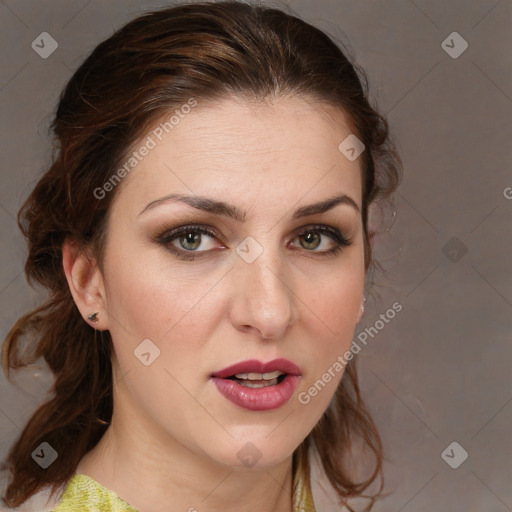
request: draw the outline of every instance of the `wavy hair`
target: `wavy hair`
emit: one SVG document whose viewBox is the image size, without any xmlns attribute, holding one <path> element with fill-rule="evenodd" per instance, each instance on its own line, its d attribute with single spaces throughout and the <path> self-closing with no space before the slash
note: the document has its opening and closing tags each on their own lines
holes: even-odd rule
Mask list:
<svg viewBox="0 0 512 512">
<path fill-rule="evenodd" d="M 295 95 L 332 106 L 348 116 L 355 134 L 367 148 L 360 156 L 363 185 L 362 210 L 365 270 L 373 264 L 371 234 L 367 223 L 370 204 L 389 198 L 401 180 L 401 163 L 390 136 L 386 119 L 370 105 L 366 75 L 349 60 L 345 51 L 321 30 L 279 9 L 231 1 L 180 4 L 139 16 L 96 47 L 71 77 L 60 96 L 51 128 L 54 142 L 52 162 L 20 210 L 17 221 L 29 245 L 25 269 L 28 282 L 42 285 L 49 293 L 47 302 L 19 318 L 8 334 L 2 347 L 2 364 L 9 379 L 9 371 L 44 358 L 56 378 L 49 398 L 34 412 L 10 450 L 2 469 L 10 472 L 10 481 L 2 499 L 10 507 L 17 507 L 45 486 L 52 486 L 52 497 L 72 476 L 81 458 L 98 443 L 112 418 L 113 392 L 111 358 L 112 342 L 109 332 L 97 332 L 84 321 L 72 298 L 62 267 L 62 244 L 70 237 L 82 246 L 93 249 L 100 266 L 110 208 L 117 189 L 100 198 L 94 191 L 102 187 L 122 164 L 133 145 L 155 121 L 192 99 L 214 101 L 236 96 L 257 100 L 285 95 Z M 322 468 L 342 503 L 355 496 L 361 496 L 378 481 L 381 487 L 371 495 L 370 508 L 382 489 L 383 448 L 378 431 L 361 397 L 355 364 L 351 361 L 325 414 L 293 454 L 293 474 L 301 464 L 309 486 L 310 466 L 308 455 L 311 447 L 318 454 Z M 372 470 L 362 478 L 351 473 L 346 457 L 358 439 L 372 455 Z M 44 440 L 65 456 L 44 470 L 33 461 L 30 454 Z M 29 350 L 21 351 L 23 339 L 30 338 Z"/>
</svg>

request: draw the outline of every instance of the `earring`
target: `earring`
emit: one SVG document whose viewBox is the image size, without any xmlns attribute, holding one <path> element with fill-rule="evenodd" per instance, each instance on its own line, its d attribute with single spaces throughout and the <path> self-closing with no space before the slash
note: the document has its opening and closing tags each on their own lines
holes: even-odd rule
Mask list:
<svg viewBox="0 0 512 512">
<path fill-rule="evenodd" d="M 97 314 L 98 316 L 98 312 L 93 312 L 95 313 L 91 313 L 88 315 L 88 319 L 93 322 L 97 322 L 98 321 Z"/>
<path fill-rule="evenodd" d="M 363 314 L 365 310 L 366 297 L 365 298 L 364 296 L 363 301 L 361 305 L 361 313 Z"/>
</svg>

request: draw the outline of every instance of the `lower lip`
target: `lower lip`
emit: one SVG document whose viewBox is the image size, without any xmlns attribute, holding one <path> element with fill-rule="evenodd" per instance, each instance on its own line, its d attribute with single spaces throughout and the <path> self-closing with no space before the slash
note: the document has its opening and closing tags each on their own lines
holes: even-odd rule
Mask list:
<svg viewBox="0 0 512 512">
<path fill-rule="evenodd" d="M 259 388 L 250 388 L 239 384 L 232 380 L 212 377 L 213 381 L 222 395 L 236 405 L 245 409 L 253 411 L 263 411 L 276 409 L 284 405 L 291 397 L 297 388 L 301 376 L 291 375 L 287 375 L 281 383 L 271 386 L 267 386 Z"/>
</svg>

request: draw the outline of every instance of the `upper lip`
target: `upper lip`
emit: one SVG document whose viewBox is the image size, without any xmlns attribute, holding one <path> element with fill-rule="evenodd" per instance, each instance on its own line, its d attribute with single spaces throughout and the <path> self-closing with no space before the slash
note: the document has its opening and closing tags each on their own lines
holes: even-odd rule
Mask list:
<svg viewBox="0 0 512 512">
<path fill-rule="evenodd" d="M 223 378 L 229 377 L 241 373 L 267 373 L 275 371 L 281 371 L 287 374 L 296 375 L 301 375 L 300 367 L 288 360 L 283 358 L 279 358 L 265 363 L 258 360 L 247 360 L 229 366 L 212 374 L 212 377 Z"/>
</svg>

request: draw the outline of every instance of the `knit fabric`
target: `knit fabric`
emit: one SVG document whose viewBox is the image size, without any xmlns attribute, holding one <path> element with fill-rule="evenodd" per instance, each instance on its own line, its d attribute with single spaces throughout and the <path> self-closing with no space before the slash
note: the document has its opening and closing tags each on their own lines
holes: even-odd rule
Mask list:
<svg viewBox="0 0 512 512">
<path fill-rule="evenodd" d="M 122 499 L 113 492 L 105 488 L 89 476 L 81 474 L 75 474 L 68 482 L 58 505 L 49 512 L 138 512 L 138 510 Z M 301 476 L 296 476 L 297 482 L 297 487 L 293 499 L 293 512 L 315 512 L 313 499 L 307 486 Z"/>
</svg>

